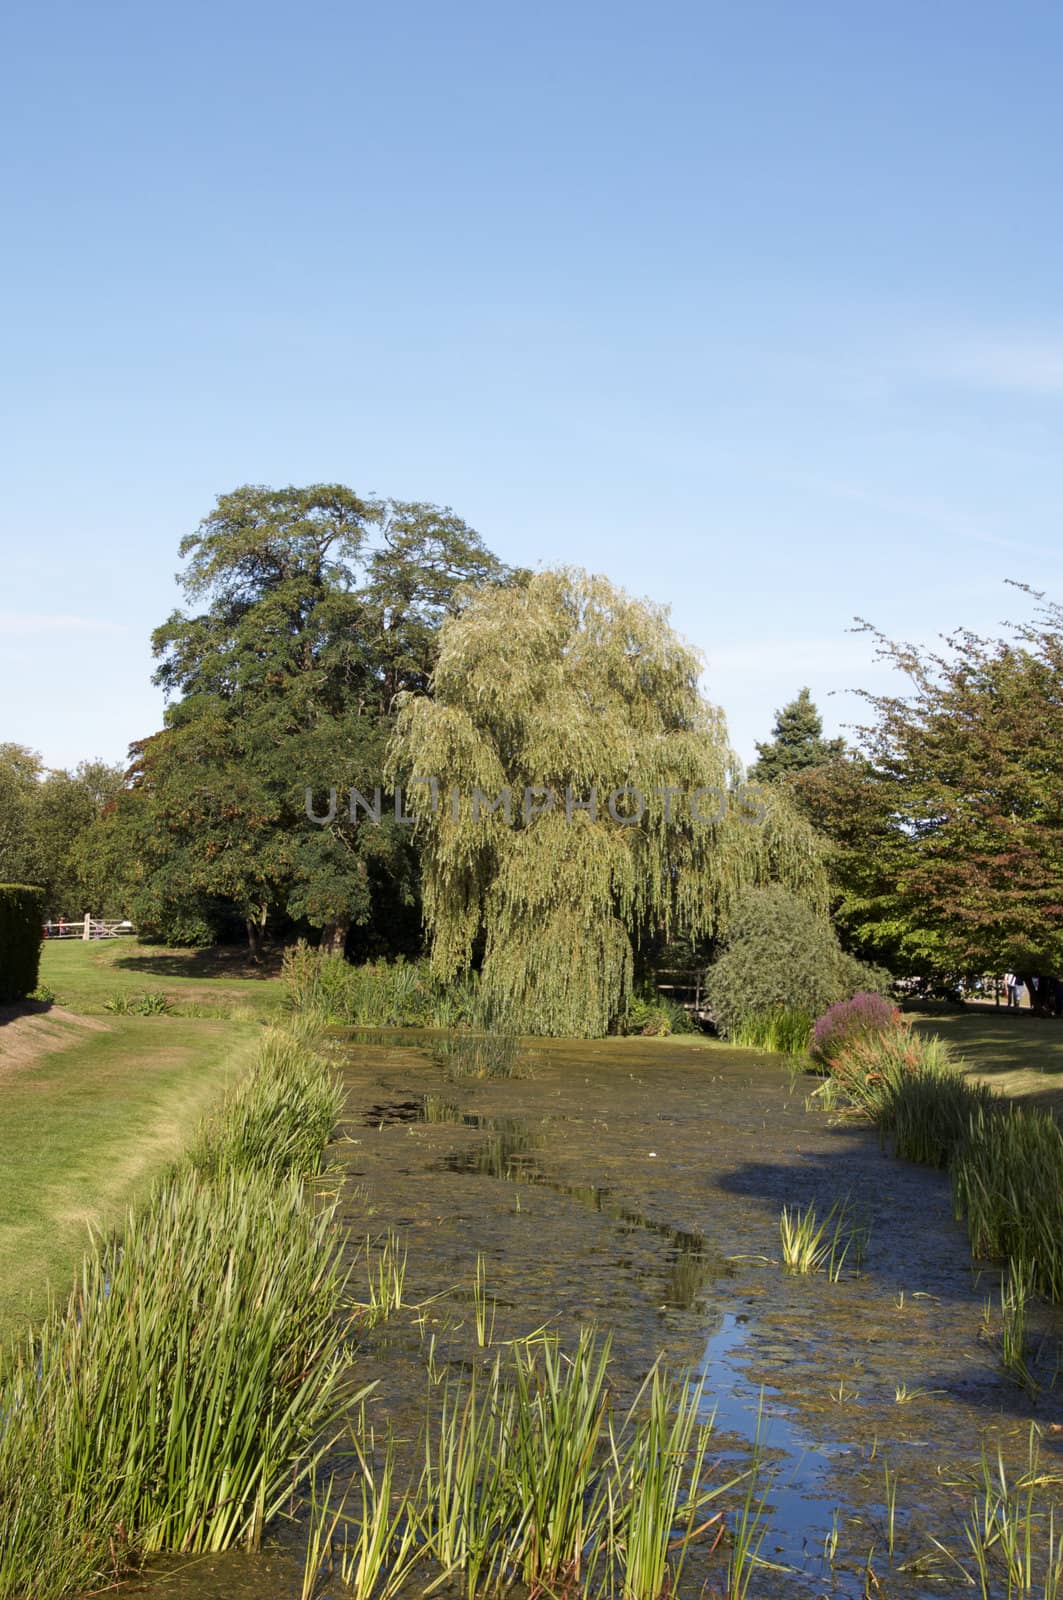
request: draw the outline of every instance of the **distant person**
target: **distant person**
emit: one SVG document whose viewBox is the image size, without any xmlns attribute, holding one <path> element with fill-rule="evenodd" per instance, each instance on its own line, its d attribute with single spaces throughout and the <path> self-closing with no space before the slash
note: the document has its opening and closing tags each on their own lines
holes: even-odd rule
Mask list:
<svg viewBox="0 0 1063 1600">
<path fill-rule="evenodd" d="M 1006 1002 L 1009 1009 L 1019 1007 L 1020 1001 L 1021 983 L 1015 974 L 1009 972 L 1005 974 L 1004 981 L 1006 993 Z"/>
<path fill-rule="evenodd" d="M 65 917 L 61 915 L 58 921 L 58 935 L 60 938 L 65 935 L 66 927 Z"/>
</svg>

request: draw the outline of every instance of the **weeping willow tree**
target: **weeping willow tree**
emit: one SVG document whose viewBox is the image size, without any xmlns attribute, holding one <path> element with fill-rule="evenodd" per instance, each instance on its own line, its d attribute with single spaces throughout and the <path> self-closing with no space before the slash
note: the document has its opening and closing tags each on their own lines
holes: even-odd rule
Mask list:
<svg viewBox="0 0 1063 1600">
<path fill-rule="evenodd" d="M 813 833 L 778 794 L 744 792 L 740 764 L 729 746 L 723 715 L 698 694 L 699 656 L 674 634 L 665 609 L 630 597 L 602 578 L 563 568 L 534 575 L 524 586 L 478 592 L 444 625 L 430 694 L 404 700 L 389 757 L 389 779 L 403 787 L 421 848 L 424 908 L 435 970 L 445 979 L 454 977 L 482 952 L 482 993 L 491 1012 L 525 1033 L 600 1036 L 624 1005 L 632 982 L 634 947 L 648 933 L 704 938 L 724 926 L 737 899 L 751 886 L 777 881 L 815 904 L 824 899 L 824 878 Z"/>
</svg>

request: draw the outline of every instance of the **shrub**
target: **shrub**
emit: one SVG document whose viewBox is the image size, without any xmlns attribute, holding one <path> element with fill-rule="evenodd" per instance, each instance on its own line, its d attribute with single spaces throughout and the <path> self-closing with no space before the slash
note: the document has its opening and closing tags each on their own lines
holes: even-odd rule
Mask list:
<svg viewBox="0 0 1063 1600">
<path fill-rule="evenodd" d="M 666 996 L 656 993 L 631 996 L 625 1012 L 618 1023 L 618 1031 L 624 1035 L 640 1035 L 648 1037 L 663 1037 L 696 1031 L 696 1025 L 682 1005 Z"/>
<path fill-rule="evenodd" d="M 855 1040 L 882 1032 L 899 1023 L 900 1012 L 879 994 L 859 991 L 850 998 L 837 1002 L 815 1021 L 810 1052 L 815 1060 L 823 1066 L 829 1067 L 842 1050 Z"/>
<path fill-rule="evenodd" d="M 787 891 L 775 887 L 750 891 L 739 903 L 719 957 L 706 973 L 705 993 L 719 1031 L 728 1039 L 755 1020 L 781 1010 L 816 1014 L 860 989 L 876 987 L 877 979 L 870 969 L 842 951 L 830 922 Z"/>
<path fill-rule="evenodd" d="M 37 987 L 43 922 L 44 890 L 38 887 L 14 884 L 0 884 L 0 1003 L 11 1003 L 25 999 Z"/>
</svg>

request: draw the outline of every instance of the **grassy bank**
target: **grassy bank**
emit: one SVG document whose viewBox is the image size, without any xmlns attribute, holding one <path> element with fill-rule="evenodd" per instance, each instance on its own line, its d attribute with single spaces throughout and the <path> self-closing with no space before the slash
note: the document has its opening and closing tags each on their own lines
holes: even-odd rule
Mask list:
<svg viewBox="0 0 1063 1600">
<path fill-rule="evenodd" d="M 0 1168 L 0 1329 L 42 1313 L 50 1286 L 65 1293 L 85 1249 L 89 1227 L 109 1228 L 160 1172 L 180 1154 L 197 1126 L 230 1081 L 244 1069 L 261 1030 L 255 1025 L 121 1017 L 103 1029 L 84 1032 L 73 1022 L 64 1024 L 72 1042 L 0 1072 L 0 1113 L 3 1117 L 5 1156 Z M 4 1064 L 4 1026 L 0 1028 L 0 1070 Z"/>
<path fill-rule="evenodd" d="M 0 1330 L 9 1330 L 44 1312 L 50 1287 L 65 1294 L 85 1248 L 90 1227 L 108 1229 L 186 1147 L 199 1123 L 248 1064 L 262 1031 L 258 1022 L 281 1008 L 281 986 L 268 978 L 246 976 L 228 953 L 164 951 L 117 941 L 70 941 L 45 943 L 40 982 L 56 994 L 56 1006 L 35 1013 L 16 1008 L 0 1014 L 0 1112 L 3 1118 L 5 1155 L 0 1167 Z M 173 998 L 173 1012 L 147 1017 L 109 1014 L 104 1007 L 112 994 L 154 992 Z"/>
<path fill-rule="evenodd" d="M 332 1418 L 346 1363 L 345 1274 L 330 1205 L 318 1206 L 307 1180 L 316 1173 L 344 1094 L 324 1063 L 303 1040 L 272 1030 L 258 1033 L 253 1063 L 201 1130 L 187 1157 L 124 1217 L 120 1238 L 94 1241 L 68 1298 L 53 1307 L 41 1325 L 8 1349 L 0 1380 L 0 1590 L 4 1600 L 45 1600 L 110 1583 L 149 1553 L 224 1551 L 237 1542 L 256 1549 L 263 1529 L 312 1468 L 321 1428 Z"/>
</svg>

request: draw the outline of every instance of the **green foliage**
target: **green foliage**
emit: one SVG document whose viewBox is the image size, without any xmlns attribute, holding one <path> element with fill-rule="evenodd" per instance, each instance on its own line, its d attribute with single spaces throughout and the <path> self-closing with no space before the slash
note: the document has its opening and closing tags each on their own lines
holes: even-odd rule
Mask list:
<svg viewBox="0 0 1063 1600">
<path fill-rule="evenodd" d="M 450 1078 L 512 1078 L 526 1076 L 526 1067 L 519 1039 L 513 1035 L 502 1033 L 450 1033 L 432 1042 L 431 1055 Z"/>
<path fill-rule="evenodd" d="M 94 823 L 123 787 L 121 769 L 99 761 L 85 761 L 71 771 L 47 770 L 36 753 L 18 744 L 0 744 L 0 880 L 37 883 L 43 888 L 45 917 L 78 917 L 89 909 L 98 915 L 113 915 L 121 908 L 98 872 L 91 873 L 84 852 L 84 842 Z"/>
<path fill-rule="evenodd" d="M 16 1002 L 29 996 L 37 986 L 42 935 L 44 891 L 38 887 L 19 884 L 0 884 L 0 1003 Z"/>
<path fill-rule="evenodd" d="M 434 1026 L 450 1027 L 473 1022 L 479 1017 L 475 982 L 471 977 L 445 987 L 424 962 L 409 962 L 400 956 L 394 960 L 352 965 L 341 956 L 299 942 L 285 951 L 281 974 L 291 1008 L 300 1014 L 334 1024 L 369 1027 Z"/>
<path fill-rule="evenodd" d="M 839 758 L 844 750 L 844 741 L 840 739 L 824 740 L 822 736 L 822 720 L 807 687 L 801 689 L 797 698 L 777 712 L 771 742 L 757 743 L 758 759 L 750 770 L 750 778 L 759 783 L 769 783 L 798 772 Z"/>
<path fill-rule="evenodd" d="M 757 1028 L 771 1029 L 773 1017 L 787 1013 L 816 1015 L 835 1002 L 874 985 L 875 977 L 860 962 L 843 952 L 828 918 L 779 886 L 752 890 L 740 901 L 728 929 L 720 954 L 706 974 L 705 994 L 720 1032 L 729 1039 L 744 1029 L 747 1039 Z M 791 1024 L 779 1021 L 774 1025 L 790 1032 Z"/>
<path fill-rule="evenodd" d="M 797 775 L 788 786 L 797 803 L 830 840 L 829 865 L 838 892 L 837 921 L 856 948 L 902 973 L 949 980 L 1006 969 L 1053 973 L 1063 967 L 1063 928 L 1057 911 L 1063 898 L 1063 861 L 1057 846 L 1063 821 L 1063 606 L 1049 605 L 1003 640 L 988 640 L 963 631 L 949 638 L 946 652 L 926 652 L 873 635 L 878 654 L 908 679 L 906 696 L 866 696 L 875 720 L 861 731 L 863 754 Z"/>
<path fill-rule="evenodd" d="M 128 1565 L 153 1552 L 219 1551 L 238 1543 L 257 1548 L 264 1527 L 314 1465 L 322 1427 L 334 1417 L 345 1369 L 344 1275 L 330 1206 L 315 1206 L 299 1175 L 317 1165 L 323 1123 L 321 1093 L 312 1091 L 316 1066 L 275 1036 L 265 1042 L 253 1090 L 266 1095 L 261 1112 L 237 1089 L 201 1143 L 197 1160 L 162 1183 L 144 1208 L 130 1213 L 121 1240 L 95 1242 L 68 1303 L 55 1305 L 0 1381 L 0 1598 L 46 1600 L 112 1582 Z"/>
<path fill-rule="evenodd" d="M 673 633 L 664 610 L 632 599 L 600 577 L 564 570 L 538 573 L 518 588 L 480 591 L 443 628 L 431 695 L 405 700 L 391 748 L 391 776 L 441 774 L 457 792 L 457 802 L 434 805 L 427 786 L 410 793 L 422 855 L 424 905 L 434 968 L 446 981 L 467 970 L 482 943 L 482 984 L 493 1009 L 516 1032 L 576 1036 L 601 1036 L 625 1009 L 632 990 L 634 946 L 645 936 L 712 932 L 725 922 L 746 886 L 776 878 L 815 901 L 825 890 L 811 829 L 799 823 L 778 794 L 752 805 L 734 793 L 740 774 L 720 713 L 698 694 L 699 658 Z M 625 791 L 646 796 L 646 815 L 631 826 L 609 815 L 608 798 Z M 696 820 L 689 801 L 699 790 L 717 795 L 716 820 Z M 524 812 L 525 790 L 557 798 L 539 815 Z M 476 802 L 477 789 L 489 803 L 509 788 L 511 815 Z"/>
<path fill-rule="evenodd" d="M 112 1014 L 146 1016 L 169 1014 L 173 1009 L 173 1001 L 166 995 L 157 991 L 146 991 L 137 995 L 123 990 L 116 990 L 103 1001 L 103 1009 Z"/>
<path fill-rule="evenodd" d="M 25 746 L 4 742 L 0 747 L 0 881 L 43 883 L 45 874 L 35 813 L 35 805 L 43 769 L 39 756 Z"/>
<path fill-rule="evenodd" d="M 274 1028 L 266 1032 L 251 1069 L 228 1094 L 219 1111 L 205 1124 L 187 1159 L 202 1174 L 213 1177 L 245 1173 L 267 1173 L 278 1179 L 292 1173 L 308 1175 L 318 1171 L 322 1150 L 332 1135 L 345 1099 L 343 1084 L 311 1046 L 288 1031 Z"/>
<path fill-rule="evenodd" d="M 728 1037 L 732 1044 L 759 1050 L 802 1056 L 808 1052 L 812 1036 L 813 1020 L 811 1013 L 805 1009 L 779 1006 L 768 1012 L 752 1013 L 739 1019 Z"/>
<path fill-rule="evenodd" d="M 122 876 L 136 923 L 172 938 L 181 924 L 239 919 L 256 956 L 271 919 L 293 919 L 322 931 L 325 943 L 342 954 L 350 929 L 393 922 L 395 907 L 416 908 L 416 865 L 408 829 L 385 812 L 376 826 L 352 818 L 347 798 L 352 787 L 371 798 L 381 775 L 396 693 L 423 688 L 433 664 L 437 629 L 465 583 L 499 582 L 509 577 L 476 534 L 449 511 L 426 505 L 363 500 L 343 485 L 279 489 L 247 486 L 221 497 L 210 516 L 183 543 L 185 596 L 202 610 L 174 613 L 154 634 L 158 681 L 172 698 L 163 730 L 135 747 L 129 790 L 93 834 L 93 855 L 105 871 Z M 313 792 L 317 823 L 306 816 L 306 789 Z"/>
<path fill-rule="evenodd" d="M 632 995 L 616 1030 L 623 1035 L 639 1035 L 647 1037 L 667 1037 L 678 1034 L 689 1034 L 697 1031 L 697 1025 L 683 1006 L 669 997 L 646 988 L 641 994 Z"/>
</svg>

